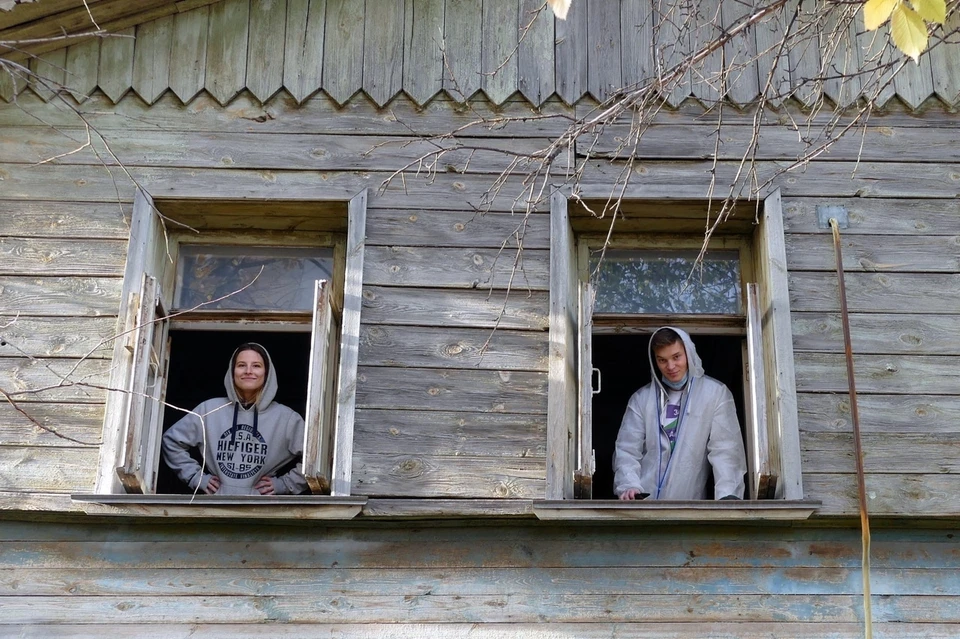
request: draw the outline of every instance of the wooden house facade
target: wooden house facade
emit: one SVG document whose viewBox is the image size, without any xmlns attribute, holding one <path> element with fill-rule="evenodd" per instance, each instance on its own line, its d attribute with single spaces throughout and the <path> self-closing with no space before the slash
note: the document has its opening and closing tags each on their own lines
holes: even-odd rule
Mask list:
<svg viewBox="0 0 960 639">
<path fill-rule="evenodd" d="M 791 52 L 790 63 L 772 73 L 767 51 L 776 25 L 724 47 L 728 55 L 761 54 L 735 76 L 691 74 L 664 94 L 633 161 L 617 159 L 629 147 L 630 123 L 606 126 L 554 158 L 550 176 L 523 182 L 543 149 L 620 90 L 655 75 L 665 42 L 698 36 L 652 27 L 659 3 L 637 0 L 576 0 L 567 21 L 557 21 L 534 0 L 41 0 L 0 3 L 0 41 L 23 43 L 5 56 L 31 72 L 0 75 L 0 524 L 0 637 L 479 637 L 793 637 L 811 639 L 861 637 L 865 617 L 856 464 L 831 218 L 840 223 L 872 540 L 870 571 L 873 637 L 960 637 L 960 340 L 960 47 L 942 43 L 882 84 L 871 119 L 800 167 L 790 166 L 811 143 L 800 121 L 830 103 L 857 111 L 866 80 L 831 75 L 814 87 L 803 82 L 820 69 L 865 60 L 865 47 Z M 786 89 L 768 108 L 754 164 L 757 193 L 718 228 L 707 253 L 733 256 L 738 306 L 729 318 L 655 315 L 700 335 L 737 396 L 751 457 L 748 501 L 620 504 L 611 499 L 609 445 L 619 423 L 603 394 L 640 386 L 650 322 L 636 313 L 596 312 L 584 296 L 599 250 L 685 256 L 695 253 L 756 129 L 750 108 L 769 77 Z M 242 337 L 267 342 L 309 426 L 304 468 L 318 494 L 261 499 L 192 497 L 163 477 L 156 445 L 174 410 L 221 380 L 227 347 Z M 324 289 L 292 312 L 209 310 L 184 302 L 190 256 L 198 250 L 237 259 L 302 255 L 332 263 Z M 726 22 L 745 16 L 745 4 L 705 0 Z M 613 192 L 623 200 L 617 219 L 595 217 Z M 287 282 L 265 270 L 266 294 L 280 298 Z M 91 29 L 92 21 L 111 37 L 62 39 Z M 227 298 L 250 282 L 227 280 Z"/>
</svg>

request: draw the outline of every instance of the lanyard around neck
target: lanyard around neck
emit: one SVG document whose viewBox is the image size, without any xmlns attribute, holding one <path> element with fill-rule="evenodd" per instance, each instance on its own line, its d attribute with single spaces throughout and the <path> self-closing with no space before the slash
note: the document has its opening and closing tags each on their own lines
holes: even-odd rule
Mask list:
<svg viewBox="0 0 960 639">
<path fill-rule="evenodd" d="M 665 480 L 674 457 L 673 453 L 680 437 L 681 428 L 688 408 L 690 398 L 693 390 L 694 378 L 691 377 L 688 382 L 686 390 L 681 391 L 680 410 L 676 432 L 675 442 L 666 466 L 661 475 L 663 448 L 660 441 L 661 435 L 665 434 L 663 423 L 662 414 L 669 400 L 668 396 L 664 392 L 664 403 L 661 408 L 659 401 L 657 405 L 658 438 L 657 443 L 658 450 L 657 487 L 656 499 L 659 499 Z"/>
</svg>

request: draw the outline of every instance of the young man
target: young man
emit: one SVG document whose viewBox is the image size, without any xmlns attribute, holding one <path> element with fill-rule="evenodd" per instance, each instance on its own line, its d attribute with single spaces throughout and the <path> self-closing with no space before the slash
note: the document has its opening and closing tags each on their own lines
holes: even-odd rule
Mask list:
<svg viewBox="0 0 960 639">
<path fill-rule="evenodd" d="M 689 335 L 680 329 L 663 327 L 653 333 L 648 351 L 652 381 L 633 394 L 628 403 L 616 443 L 614 458 L 614 490 L 621 500 L 644 499 L 694 500 L 707 498 L 706 487 L 711 467 L 714 474 L 714 499 L 743 499 L 746 464 L 743 442 L 732 394 L 724 384 L 705 375 L 700 358 Z"/>
</svg>

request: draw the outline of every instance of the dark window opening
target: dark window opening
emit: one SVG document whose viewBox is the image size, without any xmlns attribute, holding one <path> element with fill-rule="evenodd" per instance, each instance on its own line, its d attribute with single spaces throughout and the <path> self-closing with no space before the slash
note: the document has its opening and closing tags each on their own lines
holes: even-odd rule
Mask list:
<svg viewBox="0 0 960 639">
<path fill-rule="evenodd" d="M 167 405 L 163 411 L 163 428 L 164 432 L 183 416 L 183 412 L 170 406 L 176 406 L 191 410 L 207 399 L 225 396 L 224 378 L 232 355 L 237 346 L 246 342 L 255 342 L 264 346 L 269 353 L 278 377 L 278 393 L 274 400 L 291 408 L 303 416 L 305 411 L 311 336 L 309 332 L 209 331 L 200 330 L 170 330 L 170 358 L 167 376 L 166 399 Z M 157 492 L 164 494 L 186 494 L 191 492 L 167 466 L 161 456 L 157 479 Z M 288 469 L 284 468 L 277 472 L 282 475 Z M 195 456 L 200 462 L 199 450 Z"/>
<path fill-rule="evenodd" d="M 598 335 L 592 336 L 593 366 L 601 371 L 601 392 L 592 397 L 592 433 L 596 464 L 592 485 L 593 499 L 614 499 L 612 458 L 616 439 L 627 403 L 634 392 L 651 381 L 650 363 L 647 353 L 650 335 Z M 702 360 L 706 374 L 724 383 L 733 395 L 742 432 L 745 437 L 744 388 L 742 346 L 743 338 L 736 336 L 693 335 L 692 339 Z"/>
</svg>

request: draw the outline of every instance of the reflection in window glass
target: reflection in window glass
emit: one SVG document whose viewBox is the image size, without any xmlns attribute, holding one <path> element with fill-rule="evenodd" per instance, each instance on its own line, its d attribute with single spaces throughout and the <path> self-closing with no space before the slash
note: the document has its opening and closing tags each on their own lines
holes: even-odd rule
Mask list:
<svg viewBox="0 0 960 639">
<path fill-rule="evenodd" d="M 333 266 L 333 250 L 328 248 L 290 249 L 258 247 L 181 245 L 175 308 L 190 309 L 202 305 L 199 310 L 282 311 L 311 311 L 313 303 L 314 281 L 321 279 L 332 280 Z"/>
<path fill-rule="evenodd" d="M 607 250 L 601 259 L 601 251 L 592 251 L 590 259 L 591 278 L 596 289 L 596 300 L 594 309 L 595 313 L 710 314 L 741 314 L 740 275 L 739 257 L 737 251 L 720 251 L 707 253 L 701 264 L 696 264 L 698 251 Z"/>
</svg>

